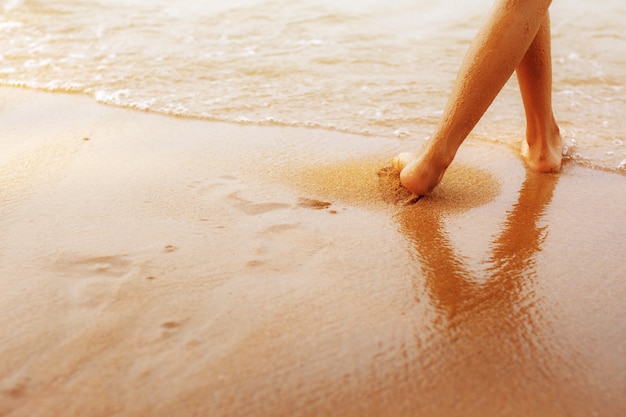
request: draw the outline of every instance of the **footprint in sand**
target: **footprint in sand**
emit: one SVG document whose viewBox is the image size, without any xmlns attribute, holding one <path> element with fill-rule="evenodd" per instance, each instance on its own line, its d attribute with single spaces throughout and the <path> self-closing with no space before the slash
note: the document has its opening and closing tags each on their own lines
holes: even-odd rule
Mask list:
<svg viewBox="0 0 626 417">
<path fill-rule="evenodd" d="M 255 245 L 250 257 L 245 264 L 247 268 L 256 271 L 264 271 L 278 273 L 290 273 L 298 270 L 315 261 L 315 254 L 329 248 L 327 239 L 315 228 L 311 228 L 299 223 L 279 223 L 265 227 L 257 233 L 253 241 Z"/>
<path fill-rule="evenodd" d="M 290 211 L 294 209 L 303 209 L 320 211 L 324 210 L 331 214 L 337 214 L 337 210 L 331 209 L 332 203 L 312 198 L 300 197 L 295 202 L 259 201 L 257 190 L 246 191 L 248 187 L 237 178 L 230 176 L 223 176 L 218 178 L 206 179 L 194 182 L 192 186 L 200 192 L 212 194 L 211 198 L 219 197 L 230 209 L 234 209 L 248 216 L 264 216 L 264 221 L 254 221 L 254 230 L 259 225 L 266 225 L 253 239 L 249 240 L 250 254 L 241 256 L 244 260 L 245 268 L 278 272 L 296 269 L 308 264 L 317 252 L 327 247 L 327 241 L 316 228 L 310 228 L 288 220 Z M 206 217 L 202 217 L 200 221 L 211 221 Z M 241 226 L 242 222 L 238 221 L 237 225 Z M 308 242 L 304 246 L 301 242 Z"/>
<path fill-rule="evenodd" d="M 214 178 L 206 178 L 193 181 L 188 187 L 196 193 L 203 194 L 215 192 L 223 192 L 227 189 L 226 193 L 232 192 L 234 188 L 239 188 L 240 184 L 237 178 L 231 175 L 225 175 Z"/>
<path fill-rule="evenodd" d="M 271 211 L 285 209 L 290 207 L 290 205 L 285 203 L 273 202 L 268 202 L 256 203 L 240 197 L 238 192 L 234 192 L 228 196 L 230 202 L 232 206 L 248 215 L 257 215 L 266 213 Z"/>
<path fill-rule="evenodd" d="M 204 200 L 204 204 L 209 204 L 213 206 L 218 206 L 224 203 L 223 207 L 227 209 L 234 208 L 239 211 L 251 216 L 258 215 L 277 210 L 289 208 L 289 204 L 278 202 L 256 202 L 242 196 L 242 194 L 247 188 L 246 184 L 237 178 L 231 175 L 224 175 L 219 177 L 207 178 L 195 181 L 190 184 L 189 189 L 193 191 L 195 198 L 199 198 Z M 210 217 L 203 216 L 199 219 L 206 222 L 210 221 Z"/>
<path fill-rule="evenodd" d="M 85 257 L 65 257 L 55 262 L 54 267 L 60 276 L 68 277 L 68 293 L 70 302 L 74 305 L 91 308 L 98 307 L 117 298 L 120 285 L 129 279 L 140 270 L 124 255 L 115 255 L 113 256 Z"/>
<path fill-rule="evenodd" d="M 323 210 L 329 208 L 333 203 L 308 198 L 300 197 L 297 202 L 297 206 L 303 208 L 307 208 L 315 210 Z"/>
<path fill-rule="evenodd" d="M 197 193 L 205 195 L 211 194 L 214 198 L 216 194 L 221 197 L 232 207 L 248 215 L 259 215 L 278 210 L 281 210 L 294 207 L 292 204 L 272 201 L 257 202 L 242 196 L 242 192 L 245 188 L 245 184 L 235 177 L 230 175 L 225 175 L 216 178 L 199 180 L 194 181 L 189 187 Z M 297 201 L 295 207 L 316 210 L 322 210 L 329 209 L 332 203 L 310 198 L 301 197 Z M 336 214 L 336 210 L 329 210 L 329 213 Z M 202 218 L 201 221 L 208 221 L 208 218 Z"/>
</svg>

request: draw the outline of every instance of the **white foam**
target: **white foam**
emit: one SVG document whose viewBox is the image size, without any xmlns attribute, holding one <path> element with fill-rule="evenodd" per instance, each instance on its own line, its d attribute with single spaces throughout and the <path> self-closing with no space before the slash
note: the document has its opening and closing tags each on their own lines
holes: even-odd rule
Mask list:
<svg viewBox="0 0 626 417">
<path fill-rule="evenodd" d="M 0 84 L 60 91 L 74 91 L 92 95 L 100 102 L 174 115 L 183 115 L 230 122 L 304 126 L 386 137 L 421 139 L 434 130 L 464 51 L 479 22 L 469 22 L 463 15 L 488 5 L 489 0 L 479 0 L 471 6 L 448 0 L 438 3 L 421 0 L 399 2 L 392 8 L 382 7 L 388 0 L 369 0 L 357 7 L 357 0 L 343 2 L 308 0 L 289 2 L 238 0 L 207 6 L 197 0 L 184 0 L 172 5 L 163 0 L 101 0 L 94 2 L 65 1 L 58 4 L 41 2 L 42 8 L 16 0 L 0 0 L 0 11 L 29 5 L 0 18 Z M 580 33 L 555 27 L 555 112 L 560 124 L 580 139 L 579 150 L 595 163 L 613 169 L 623 157 L 621 145 L 626 119 L 618 116 L 626 112 L 620 82 L 626 74 L 623 58 L 605 38 L 595 36 L 606 32 L 594 19 L 584 28 L 586 43 L 575 42 Z M 508 145 L 519 140 L 523 132 L 524 120 L 516 84 L 508 85 L 473 133 Z M 621 22 L 626 17 L 616 0 L 609 0 L 610 21 Z M 564 20 L 573 17 L 580 2 L 591 6 L 595 0 L 578 0 L 576 6 L 564 4 L 560 10 Z M 626 35 L 617 32 L 610 42 L 626 42 Z M 577 145 L 573 141 L 565 146 L 566 154 Z M 154 3 L 164 4 L 155 14 Z M 63 19 L 56 19 L 58 10 L 63 10 Z M 419 12 L 427 6 L 429 13 Z"/>
<path fill-rule="evenodd" d="M 395 129 L 394 134 L 395 136 L 400 138 L 404 138 L 410 136 L 410 133 L 408 129 L 404 128 L 400 128 L 396 130 Z"/>
<path fill-rule="evenodd" d="M 5 2 L 4 9 L 5 13 L 7 13 L 15 9 L 20 6 L 23 2 L 23 0 L 8 0 Z"/>
<path fill-rule="evenodd" d="M 22 22 L 14 21 L 10 21 L 6 22 L 0 22 L 0 30 L 11 30 L 17 28 L 19 28 L 23 26 L 23 24 Z"/>
<path fill-rule="evenodd" d="M 130 96 L 130 90 L 126 89 L 122 89 L 124 90 L 119 90 L 114 92 L 100 91 L 96 91 L 95 96 L 96 100 L 103 103 L 119 105 L 119 104 L 123 104 L 123 98 L 126 98 Z"/>
<path fill-rule="evenodd" d="M 574 152 L 576 149 L 577 143 L 575 139 L 573 138 L 569 138 L 564 141 L 562 152 L 563 157 L 564 156 L 574 156 Z"/>
</svg>

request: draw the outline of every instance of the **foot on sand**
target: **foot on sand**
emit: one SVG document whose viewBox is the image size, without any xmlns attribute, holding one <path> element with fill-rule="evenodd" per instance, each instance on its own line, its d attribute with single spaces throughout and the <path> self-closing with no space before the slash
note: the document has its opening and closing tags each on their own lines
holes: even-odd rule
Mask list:
<svg viewBox="0 0 626 417">
<path fill-rule="evenodd" d="M 558 126 L 554 125 L 550 133 L 543 137 L 539 137 L 529 134 L 526 141 L 522 141 L 521 150 L 521 154 L 529 168 L 534 171 L 539 172 L 557 172 L 560 170 L 562 157 L 562 148 L 563 150 L 562 140 Z"/>
<path fill-rule="evenodd" d="M 400 153 L 393 158 L 392 165 L 395 170 L 400 173 L 400 182 L 408 190 L 419 196 L 423 196 L 429 193 L 438 185 L 452 159 L 438 158 L 431 148 L 428 148 L 420 154 L 406 153 Z M 522 143 L 521 155 L 530 169 L 537 172 L 558 172 L 561 166 L 562 154 L 562 139 L 558 127 L 555 123 L 549 134 L 539 136 L 528 133 L 527 140 Z"/>
<path fill-rule="evenodd" d="M 431 156 L 427 151 L 421 154 L 402 153 L 393 158 L 392 165 L 396 171 L 400 172 L 400 180 L 402 185 L 410 191 L 419 196 L 423 196 L 431 192 L 440 182 L 449 164 L 450 163 L 441 162 L 436 158 Z"/>
</svg>

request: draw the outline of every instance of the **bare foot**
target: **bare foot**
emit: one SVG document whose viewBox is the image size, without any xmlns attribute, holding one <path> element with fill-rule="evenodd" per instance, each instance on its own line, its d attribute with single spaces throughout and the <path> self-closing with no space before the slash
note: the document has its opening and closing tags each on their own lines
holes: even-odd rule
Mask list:
<svg viewBox="0 0 626 417">
<path fill-rule="evenodd" d="M 530 169 L 537 172 L 557 172 L 560 170 L 562 157 L 562 139 L 557 125 L 552 129 L 552 133 L 546 139 L 540 138 L 533 138 L 522 142 L 521 150 L 521 154 Z"/>
<path fill-rule="evenodd" d="M 444 174 L 448 164 L 439 163 L 436 159 L 428 154 L 428 151 L 421 154 L 405 153 L 399 154 L 393 158 L 392 165 L 396 171 L 400 172 L 400 180 L 402 185 L 410 191 L 419 196 L 423 196 L 431 192 L 440 182 Z"/>
<path fill-rule="evenodd" d="M 452 155 L 446 159 L 432 146 L 426 146 L 419 154 L 407 153 L 400 153 L 393 158 L 392 165 L 395 170 L 400 173 L 400 182 L 408 190 L 419 196 L 427 195 L 438 185 L 454 156 Z M 560 170 L 562 157 L 562 140 L 558 126 L 554 123 L 549 130 L 549 134 L 543 135 L 528 134 L 527 140 L 523 142 L 521 154 L 530 169 L 537 172 L 556 172 Z"/>
</svg>

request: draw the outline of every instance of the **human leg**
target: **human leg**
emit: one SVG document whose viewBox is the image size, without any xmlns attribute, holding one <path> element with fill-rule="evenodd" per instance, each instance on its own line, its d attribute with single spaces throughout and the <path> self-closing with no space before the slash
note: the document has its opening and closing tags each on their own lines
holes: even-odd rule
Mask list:
<svg viewBox="0 0 626 417">
<path fill-rule="evenodd" d="M 463 61 L 442 116 L 433 135 L 419 155 L 401 154 L 394 158 L 393 165 L 400 173 L 400 180 L 404 187 L 418 195 L 424 195 L 430 192 L 440 181 L 460 146 L 493 101 L 499 92 L 523 59 L 544 21 L 551 0 L 497 0 L 470 47 Z"/>
<path fill-rule="evenodd" d="M 562 157 L 562 141 L 559 129 L 554 117 L 552 107 L 552 79 L 550 21 L 547 13 L 540 27 L 534 40 L 516 70 L 519 85 L 524 105 L 527 120 L 526 141 L 522 141 L 522 155 L 530 169 L 540 172 L 546 172 L 559 171 Z"/>
</svg>

